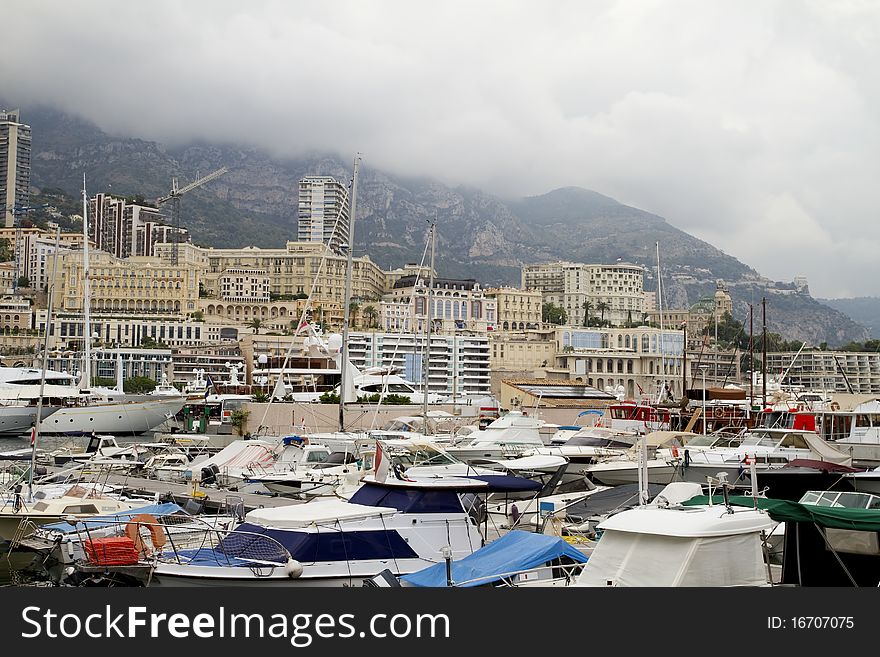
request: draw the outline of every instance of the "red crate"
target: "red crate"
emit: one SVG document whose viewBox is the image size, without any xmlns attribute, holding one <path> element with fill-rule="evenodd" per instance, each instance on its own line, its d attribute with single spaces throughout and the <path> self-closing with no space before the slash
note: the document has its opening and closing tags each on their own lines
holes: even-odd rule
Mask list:
<svg viewBox="0 0 880 657">
<path fill-rule="evenodd" d="M 132 538 L 124 537 L 108 537 L 89 540 L 84 543 L 84 548 L 87 559 L 91 564 L 108 566 L 125 565 L 133 565 L 139 562 L 139 553 Z"/>
</svg>

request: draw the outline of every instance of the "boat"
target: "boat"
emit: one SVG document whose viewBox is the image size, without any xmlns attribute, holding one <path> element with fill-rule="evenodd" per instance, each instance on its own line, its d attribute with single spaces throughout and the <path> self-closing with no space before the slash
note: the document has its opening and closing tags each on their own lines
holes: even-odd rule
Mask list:
<svg viewBox="0 0 880 657">
<path fill-rule="evenodd" d="M 484 429 L 472 432 L 447 448 L 449 453 L 459 459 L 468 462 L 473 460 L 513 458 L 526 455 L 537 449 L 545 446 L 540 432 L 546 423 L 537 417 L 529 416 L 526 411 L 513 410 L 488 424 Z"/>
<path fill-rule="evenodd" d="M 133 509 L 137 504 L 100 493 L 96 489 L 75 485 L 67 488 L 61 496 L 52 498 L 35 495 L 33 501 L 28 501 L 20 494 L 14 496 L 12 500 L 7 500 L 0 510 L 0 540 L 9 541 L 29 535 L 39 525 L 62 521 L 68 519 L 78 519 Z"/>
<path fill-rule="evenodd" d="M 472 478 L 441 478 L 424 481 L 409 481 L 389 478 L 384 481 L 374 478 L 364 482 L 349 501 L 335 499 L 317 500 L 304 504 L 253 510 L 246 515 L 244 522 L 231 532 L 210 532 L 211 545 L 197 550 L 167 550 L 158 555 L 151 581 L 152 586 L 214 585 L 357 586 L 386 569 L 399 576 L 442 561 L 441 550 L 446 549 L 451 559 L 461 558 L 484 546 L 484 537 L 480 530 L 478 495 L 494 490 L 490 481 Z"/>
<path fill-rule="evenodd" d="M 441 563 L 401 577 L 400 581 L 404 586 L 425 587 L 451 587 L 464 588 L 480 586 L 516 586 L 528 581 L 542 581 L 576 577 L 587 560 L 587 555 L 560 537 L 516 530 L 512 530 L 464 558 L 451 561 L 449 567 Z"/>
<path fill-rule="evenodd" d="M 569 584 L 576 587 L 694 587 L 769 586 L 771 581 L 763 550 L 763 536 L 772 529 L 773 523 L 767 513 L 758 509 L 711 503 L 698 506 L 685 506 L 670 500 L 679 497 L 666 490 L 650 505 L 643 505 L 612 515 L 598 525 L 601 536 L 582 572 Z M 692 492 L 701 493 L 699 484 L 683 484 L 695 486 Z"/>
</svg>

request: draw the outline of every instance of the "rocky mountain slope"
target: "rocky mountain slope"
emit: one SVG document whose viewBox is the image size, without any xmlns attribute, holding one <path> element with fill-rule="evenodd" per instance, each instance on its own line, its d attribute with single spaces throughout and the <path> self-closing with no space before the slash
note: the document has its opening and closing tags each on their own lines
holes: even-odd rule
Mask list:
<svg viewBox="0 0 880 657">
<path fill-rule="evenodd" d="M 615 262 L 618 258 L 646 266 L 645 288 L 656 288 L 656 242 L 661 242 L 664 308 L 683 308 L 714 292 L 716 280 L 722 279 L 732 293 L 735 317 L 746 323 L 749 302 L 759 311 L 761 296 L 768 296 L 768 328 L 789 338 L 833 345 L 867 338 L 867 330 L 842 313 L 814 300 L 807 291 L 762 278 L 755 270 L 710 245 L 672 226 L 663 218 L 581 188 L 564 188 L 526 199 L 504 199 L 467 187 L 450 188 L 431 180 L 388 175 L 364 162 L 359 176 L 358 215 L 355 230 L 355 253 L 366 253 L 385 268 L 421 260 L 430 221 L 438 226 L 437 263 L 441 275 L 478 279 L 486 285 L 519 284 L 521 264 L 556 260 Z M 32 184 L 78 193 L 86 173 L 88 190 L 156 198 L 168 192 L 172 176 L 178 176 L 181 186 L 224 165 L 230 172 L 181 198 L 181 218 L 196 243 L 213 246 L 281 246 L 296 235 L 297 182 L 306 175 L 329 175 L 349 182 L 352 163 L 324 153 L 281 161 L 255 149 L 228 144 L 196 144 L 170 149 L 154 142 L 108 135 L 93 125 L 48 108 L 23 108 L 22 118 L 33 127 Z"/>
</svg>

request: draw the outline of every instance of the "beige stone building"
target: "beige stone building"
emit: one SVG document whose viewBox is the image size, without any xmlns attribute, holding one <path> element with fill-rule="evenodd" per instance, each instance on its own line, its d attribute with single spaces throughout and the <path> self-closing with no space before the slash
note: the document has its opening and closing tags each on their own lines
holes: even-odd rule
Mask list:
<svg viewBox="0 0 880 657">
<path fill-rule="evenodd" d="M 30 300 L 19 296 L 10 296 L 0 297 L 0 329 L 9 330 L 17 332 L 23 330 L 31 330 L 33 323 L 33 313 Z M 4 265 L 0 265 L 1 272 Z"/>
<path fill-rule="evenodd" d="M 525 290 L 516 288 L 503 287 L 486 290 L 486 296 L 495 298 L 497 307 L 497 321 L 494 331 L 521 330 L 530 330 L 540 328 L 542 320 L 542 306 L 543 300 L 542 293 L 537 290 Z"/>
<path fill-rule="evenodd" d="M 332 327 L 342 326 L 347 257 L 333 253 L 325 244 L 318 242 L 288 242 L 284 249 L 265 249 L 254 247 L 235 249 L 219 249 L 182 245 L 178 256 L 183 262 L 204 269 L 200 279 L 204 291 L 200 305 L 208 321 L 213 316 L 249 320 L 255 317 L 268 320 L 298 315 L 294 308 L 302 308 L 298 302 L 308 297 L 314 285 L 312 300 L 313 318 Z M 378 300 L 385 291 L 385 272 L 367 256 L 353 258 L 352 298 L 359 301 Z M 259 279 L 259 294 L 251 287 L 247 296 L 233 295 L 233 289 L 223 285 L 247 276 L 250 285 Z M 157 245 L 157 252 L 164 256 L 170 245 Z M 268 300 L 265 294 L 264 280 L 268 280 Z"/>
<path fill-rule="evenodd" d="M 590 264 L 561 262 L 522 266 L 523 289 L 541 291 L 544 302 L 550 302 L 560 306 L 566 311 L 569 325 L 584 325 L 586 312 L 593 318 L 605 319 L 613 325 L 621 325 L 628 321 L 641 322 L 645 307 L 645 298 L 643 286 L 644 269 L 641 265 L 619 262 L 612 264 Z M 589 311 L 584 307 L 585 302 L 591 305 Z"/>
<path fill-rule="evenodd" d="M 94 251 L 89 256 L 91 310 L 95 315 L 135 313 L 156 316 L 184 316 L 196 312 L 199 296 L 199 269 L 193 265 L 182 263 L 175 267 L 156 257 L 141 256 L 119 259 L 106 252 Z M 53 268 L 52 259 L 59 257 L 55 281 L 56 311 L 66 313 L 83 312 L 83 253 L 80 249 L 50 256 L 49 271 Z"/>
</svg>

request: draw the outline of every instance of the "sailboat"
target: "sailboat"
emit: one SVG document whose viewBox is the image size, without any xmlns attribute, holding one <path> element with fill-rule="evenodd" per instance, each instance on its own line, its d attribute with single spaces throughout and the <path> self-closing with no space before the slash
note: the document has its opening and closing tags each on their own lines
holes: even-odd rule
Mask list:
<svg viewBox="0 0 880 657">
<path fill-rule="evenodd" d="M 116 393 L 108 394 L 91 389 L 91 347 L 90 342 L 91 328 L 89 320 L 90 303 L 88 249 L 88 199 L 84 179 L 83 190 L 83 259 L 84 281 L 83 315 L 85 340 L 83 373 L 79 385 L 51 385 L 45 387 L 28 384 L 11 384 L 2 390 L 5 399 L 31 403 L 47 397 L 53 401 L 49 406 L 60 406 L 50 415 L 44 416 L 39 425 L 39 435 L 88 436 L 101 433 L 120 435 L 140 435 L 155 428 L 173 417 L 182 409 L 186 399 L 185 395 L 158 395 L 153 398 L 130 398 L 123 394 Z"/>
</svg>

